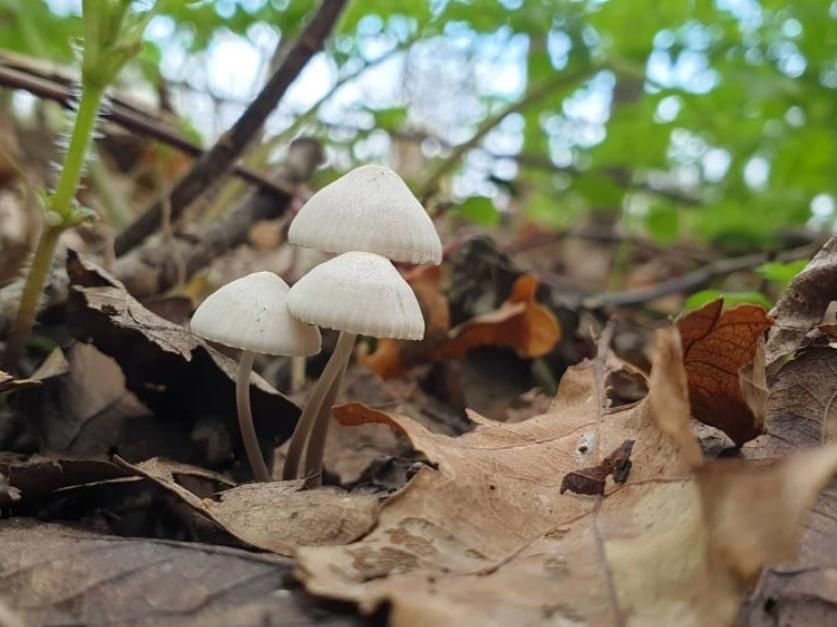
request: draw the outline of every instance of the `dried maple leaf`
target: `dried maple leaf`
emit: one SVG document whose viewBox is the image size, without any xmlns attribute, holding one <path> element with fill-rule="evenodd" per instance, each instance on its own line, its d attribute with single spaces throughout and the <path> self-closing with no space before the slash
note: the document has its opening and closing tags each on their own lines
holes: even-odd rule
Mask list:
<svg viewBox="0 0 837 627">
<path fill-rule="evenodd" d="M 390 623 L 396 627 L 435 624 L 497 625 L 522 624 L 652 625 L 730 625 L 735 621 L 741 596 L 764 564 L 789 557 L 800 519 L 837 467 L 837 448 L 827 447 L 773 464 L 754 467 L 742 463 L 704 462 L 690 431 L 686 379 L 675 335 L 661 334 L 648 399 L 632 407 L 607 411 L 603 395 L 604 369 L 602 359 L 570 369 L 562 381 L 558 399 L 550 412 L 517 424 L 502 424 L 472 414 L 479 426 L 458 439 L 431 433 L 406 417 L 354 408 L 355 420 L 385 421 L 398 426 L 439 468 L 422 468 L 405 489 L 385 502 L 375 529 L 359 542 L 342 547 L 300 548 L 298 554 L 300 577 L 314 594 L 357 603 L 363 612 L 371 612 L 385 602 L 391 607 Z M 569 472 L 594 465 L 626 440 L 634 440 L 631 471 L 624 485 L 607 485 L 604 496 L 560 495 L 561 480 Z"/>
<path fill-rule="evenodd" d="M 561 338 L 561 330 L 555 314 L 547 307 L 538 303 L 535 298 L 538 281 L 534 275 L 523 275 L 515 281 L 508 299 L 496 310 L 476 317 L 460 325 L 451 331 L 452 337 L 434 352 L 434 358 L 439 359 L 460 358 L 473 348 L 488 345 L 514 348 L 520 356 L 529 358 L 541 356 L 550 352 Z"/>
<path fill-rule="evenodd" d="M 762 433 L 766 409 L 767 390 L 763 351 L 759 347 L 762 336 L 772 323 L 761 306 L 745 305 L 723 311 L 723 300 L 719 299 L 681 317 L 677 323 L 682 338 L 685 370 L 688 377 L 690 402 L 693 416 L 702 422 L 720 429 L 727 433 L 738 446 Z"/>
</svg>

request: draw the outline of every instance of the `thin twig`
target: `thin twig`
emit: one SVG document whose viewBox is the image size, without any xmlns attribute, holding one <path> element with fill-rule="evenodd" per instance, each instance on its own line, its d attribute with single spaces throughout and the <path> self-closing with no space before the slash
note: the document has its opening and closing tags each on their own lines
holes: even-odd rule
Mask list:
<svg viewBox="0 0 837 627">
<path fill-rule="evenodd" d="M 16 56 L 11 58 L 3 54 L 0 58 L 0 86 L 26 91 L 40 98 L 53 101 L 72 111 L 77 106 L 76 102 L 74 82 L 71 78 L 51 75 L 41 70 L 38 64 L 28 65 L 25 59 Z M 102 113 L 106 119 L 135 133 L 152 138 L 191 156 L 200 157 L 205 151 L 198 145 L 183 137 L 156 116 L 137 107 L 118 97 L 110 97 Z M 288 190 L 282 190 L 278 184 L 245 166 L 235 165 L 232 171 L 241 179 L 265 189 L 280 193 Z"/>
<path fill-rule="evenodd" d="M 234 162 L 243 151 L 277 105 L 289 87 L 312 57 L 323 48 L 325 40 L 334 26 L 347 0 L 323 0 L 317 12 L 290 49 L 282 62 L 260 92 L 229 130 L 222 135 L 212 148 L 199 159 L 188 173 L 176 183 L 170 195 L 172 218 L 176 220 L 189 205 L 233 166 Z M 120 256 L 134 248 L 159 227 L 162 211 L 162 203 L 158 202 L 149 208 L 117 237 L 115 244 L 116 255 Z"/>
<path fill-rule="evenodd" d="M 493 115 L 484 120 L 471 138 L 455 147 L 447 158 L 433 171 L 422 185 L 417 194 L 421 199 L 425 200 L 436 192 L 439 182 L 459 164 L 466 153 L 477 146 L 487 135 L 507 117 L 512 114 L 525 109 L 559 89 L 571 85 L 581 78 L 590 74 L 598 69 L 586 66 L 559 75 L 534 87 L 519 100 L 514 101 Z"/>
<path fill-rule="evenodd" d="M 114 273 L 126 286 L 130 293 L 140 299 L 160 294 L 189 278 L 220 256 L 246 241 L 251 227 L 258 221 L 276 219 L 286 211 L 294 198 L 293 194 L 277 195 L 261 190 L 249 195 L 230 213 L 216 221 L 198 227 L 189 233 L 182 236 L 175 235 L 167 241 L 150 240 L 118 259 L 114 267 Z M 286 187 L 292 189 L 309 179 L 322 160 L 323 152 L 319 143 L 309 138 L 299 138 L 291 143 L 285 161 L 277 167 L 276 178 Z"/>
<path fill-rule="evenodd" d="M 783 251 L 772 257 L 764 252 L 719 260 L 684 274 L 661 282 L 649 287 L 601 294 L 582 298 L 582 304 L 587 308 L 608 307 L 623 307 L 641 305 L 671 295 L 689 292 L 707 285 L 715 277 L 752 269 L 771 260 L 786 262 L 809 258 L 818 247 L 814 245 Z"/>
</svg>

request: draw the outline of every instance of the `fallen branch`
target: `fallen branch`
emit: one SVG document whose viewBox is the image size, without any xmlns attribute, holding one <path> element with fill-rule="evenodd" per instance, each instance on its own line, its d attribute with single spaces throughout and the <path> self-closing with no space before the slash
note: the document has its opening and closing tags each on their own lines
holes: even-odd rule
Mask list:
<svg viewBox="0 0 837 627">
<path fill-rule="evenodd" d="M 277 195 L 271 192 L 259 191 L 250 195 L 235 209 L 226 216 L 186 234 L 161 242 L 149 242 L 117 260 L 113 272 L 133 296 L 139 299 L 159 294 L 184 281 L 206 266 L 214 259 L 246 241 L 250 229 L 257 221 L 279 218 L 289 208 L 294 194 Z M 292 142 L 286 159 L 278 168 L 276 177 L 283 187 L 293 188 L 309 179 L 323 157 L 322 147 L 314 139 L 302 138 Z"/>
<path fill-rule="evenodd" d="M 290 49 L 282 62 L 260 92 L 231 128 L 220 137 L 213 147 L 198 160 L 190 171 L 175 184 L 168 199 L 171 219 L 176 220 L 189 205 L 230 169 L 296 78 L 308 62 L 323 46 L 347 0 L 323 0 L 317 12 Z M 137 246 L 160 226 L 163 213 L 163 203 L 158 201 L 141 215 L 115 239 L 115 252 L 119 257 Z"/>
</svg>

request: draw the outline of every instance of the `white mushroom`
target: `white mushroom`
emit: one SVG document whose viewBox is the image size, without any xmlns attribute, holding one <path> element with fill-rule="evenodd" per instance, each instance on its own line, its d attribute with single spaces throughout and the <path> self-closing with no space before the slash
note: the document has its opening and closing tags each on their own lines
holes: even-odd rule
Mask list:
<svg viewBox="0 0 837 627">
<path fill-rule="evenodd" d="M 244 446 L 254 477 L 258 481 L 270 481 L 270 476 L 259 446 L 253 423 L 250 403 L 249 382 L 255 353 L 279 355 L 307 356 L 320 352 L 321 340 L 319 330 L 289 315 L 286 304 L 289 287 L 281 278 L 271 272 L 256 272 L 225 285 L 205 299 L 195 312 L 190 323 L 193 333 L 203 338 L 241 350 L 236 387 L 237 411 Z"/>
<path fill-rule="evenodd" d="M 440 264 L 442 257 L 442 246 L 430 217 L 400 177 L 391 169 L 378 165 L 366 165 L 355 169 L 320 190 L 310 198 L 292 222 L 288 236 L 290 243 L 334 253 L 362 251 L 375 253 L 396 261 Z"/>
<path fill-rule="evenodd" d="M 366 252 L 347 252 L 316 267 L 298 281 L 289 292 L 287 306 L 291 314 L 305 322 L 340 331 L 335 349 L 308 401 L 290 443 L 283 473 L 285 479 L 304 477 L 308 486 L 317 485 L 321 481 L 323 453 L 330 420 L 330 409 L 333 404 L 350 357 L 356 336 L 360 334 L 376 337 L 418 340 L 424 336 L 424 321 L 420 307 L 413 291 L 389 260 L 379 255 Z"/>
</svg>

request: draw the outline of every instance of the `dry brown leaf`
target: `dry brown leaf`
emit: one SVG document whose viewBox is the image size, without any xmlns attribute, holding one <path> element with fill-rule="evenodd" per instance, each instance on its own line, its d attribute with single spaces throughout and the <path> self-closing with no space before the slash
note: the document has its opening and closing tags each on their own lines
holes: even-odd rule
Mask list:
<svg viewBox="0 0 837 627">
<path fill-rule="evenodd" d="M 772 323 L 761 306 L 745 305 L 723 311 L 723 300 L 719 299 L 681 317 L 677 323 L 682 338 L 685 370 L 688 376 L 691 408 L 694 417 L 727 433 L 738 446 L 762 433 L 766 410 L 767 386 L 762 353 L 758 346 L 764 333 Z"/>
<path fill-rule="evenodd" d="M 18 379 L 4 371 L 0 370 L 0 393 L 9 392 L 40 385 L 41 381 L 33 378 L 29 379 Z"/>
<path fill-rule="evenodd" d="M 814 627 L 837 624 L 837 546 L 833 540 L 837 535 L 837 493 L 833 484 L 819 497 L 805 526 L 798 558 L 765 571 L 754 595 L 748 601 L 744 615 L 748 625 L 763 627 L 778 627 L 786 625 L 797 627 Z M 817 447 L 823 442 L 837 442 L 837 350 L 829 348 L 812 348 L 805 350 L 794 359 L 784 364 L 772 379 L 767 426 L 769 433 L 744 446 L 741 452 L 745 459 L 758 461 L 784 456 L 796 450 Z"/>
<path fill-rule="evenodd" d="M 313 490 L 303 490 L 300 481 L 247 484 L 220 493 L 217 500 L 205 500 L 206 510 L 229 531 L 253 545 L 279 554 L 290 555 L 296 546 L 342 545 L 350 543 L 367 534 L 375 524 L 380 500 L 374 496 L 350 494 L 338 488 L 326 487 Z"/>
<path fill-rule="evenodd" d="M 119 460 L 124 467 L 150 479 L 180 499 L 198 515 L 210 521 L 245 545 L 287 556 L 293 555 L 296 546 L 348 543 L 365 534 L 375 523 L 379 501 L 378 497 L 349 494 L 341 490 L 330 488 L 302 491 L 302 481 L 276 482 L 250 484 L 225 489 L 214 499 L 201 497 L 185 487 L 178 474 L 191 473 L 217 478 L 219 483 L 226 481 L 226 488 L 231 484 L 223 476 L 184 464 L 158 459 L 152 459 L 135 465 Z"/>
<path fill-rule="evenodd" d="M 434 358 L 439 359 L 460 358 L 473 348 L 489 345 L 514 348 L 520 356 L 529 358 L 542 356 L 550 352 L 561 338 L 561 330 L 557 319 L 552 311 L 547 307 L 538 303 L 535 298 L 538 281 L 534 275 L 523 275 L 516 280 L 505 303 L 496 310 L 476 317 L 464 323 L 451 331 L 452 338 L 434 352 Z"/>
<path fill-rule="evenodd" d="M 128 294 L 119 281 L 72 251 L 68 251 L 67 266 L 71 287 L 67 305 L 67 316 L 70 330 L 78 340 L 91 341 L 100 351 L 116 360 L 124 373 L 126 387 L 157 415 L 168 419 L 172 431 L 179 428 L 178 435 L 197 436 L 199 431 L 210 431 L 202 461 L 214 467 L 229 465 L 234 452 L 228 444 L 237 444 L 240 438 L 235 409 L 235 380 L 237 368 L 235 361 L 218 352 L 184 328 L 155 315 Z M 265 445 L 279 443 L 290 437 L 299 414 L 298 407 L 253 372 L 250 387 L 255 427 Z M 239 444 L 237 458 L 242 460 L 243 454 Z"/>
<path fill-rule="evenodd" d="M 770 316 L 776 321 L 769 334 L 766 349 L 766 357 L 768 366 L 772 365 L 788 355 L 792 354 L 803 345 L 806 335 L 820 323 L 831 301 L 837 300 L 837 237 L 831 237 L 808 264 L 793 280 L 770 312 Z"/>
<path fill-rule="evenodd" d="M 23 519 L 0 520 L 0 570 L 3 574 L 0 601 L 31 627 L 42 625 L 162 625 L 169 627 L 261 627 L 265 625 L 319 625 L 331 627 L 360 626 L 358 619 L 323 608 L 313 608 L 301 594 L 286 584 L 292 565 L 285 558 L 205 544 L 107 536 L 81 531 L 72 527 Z M 17 627 L 4 616 L 0 611 L 0 626 Z"/>
<path fill-rule="evenodd" d="M 739 610 L 740 595 L 753 582 L 761 565 L 785 558 L 798 533 L 797 524 L 837 466 L 837 450 L 830 446 L 765 467 L 702 461 L 689 428 L 687 392 L 679 348 L 672 334 L 662 333 L 648 399 L 631 407 L 607 411 L 603 397 L 604 365 L 600 359 L 568 370 L 552 412 L 509 426 L 474 415 L 478 428 L 456 439 L 432 433 L 405 417 L 353 407 L 345 412 L 351 420 L 383 421 L 398 425 L 439 469 L 422 469 L 405 489 L 385 502 L 376 528 L 360 542 L 344 546 L 299 549 L 300 577 L 312 593 L 356 603 L 367 613 L 388 601 L 391 607 L 390 623 L 396 627 L 436 624 L 489 625 L 531 624 L 679 626 L 732 625 Z M 627 440 L 634 440 L 631 471 L 624 485 L 607 484 L 604 496 L 560 495 L 561 480 L 567 473 L 594 465 Z M 678 414 L 660 416 L 661 408 Z"/>
</svg>

